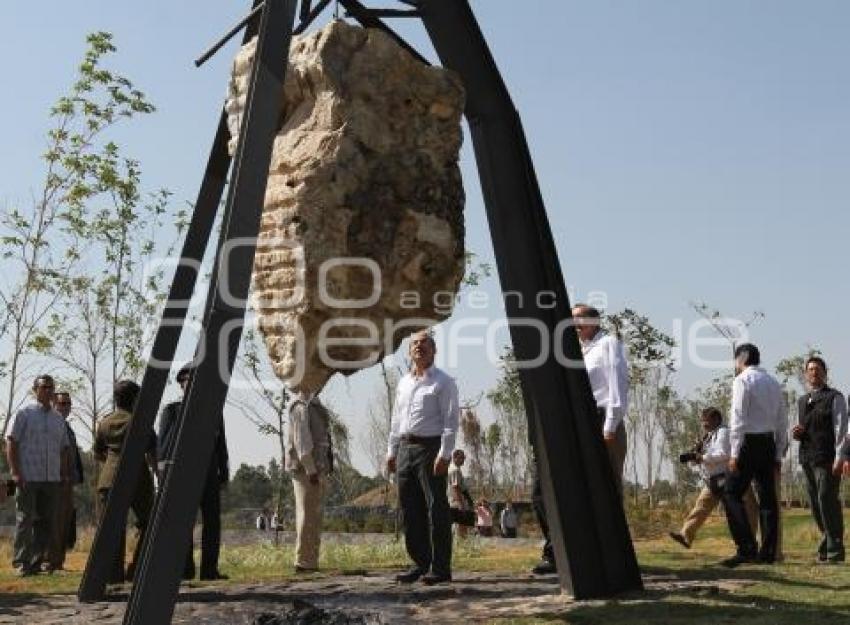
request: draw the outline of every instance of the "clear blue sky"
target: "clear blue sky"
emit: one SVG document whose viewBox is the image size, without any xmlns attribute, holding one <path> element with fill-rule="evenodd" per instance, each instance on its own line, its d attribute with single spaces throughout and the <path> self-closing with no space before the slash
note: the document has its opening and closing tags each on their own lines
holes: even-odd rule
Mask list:
<svg viewBox="0 0 850 625">
<path fill-rule="evenodd" d="M 524 120 L 568 286 L 582 299 L 590 291 L 607 291 L 613 311 L 629 305 L 646 314 L 662 329 L 672 330 L 675 319 L 695 320 L 686 302 L 701 298 L 733 316 L 761 309 L 767 316 L 753 332 L 768 365 L 815 344 L 824 350 L 838 387 L 850 391 L 850 357 L 845 320 L 850 303 L 845 274 L 850 215 L 850 4 L 840 1 L 723 0 L 614 2 L 607 0 L 478 0 L 472 3 Z M 87 31 L 112 31 L 120 51 L 113 63 L 151 97 L 160 110 L 122 135 L 127 150 L 141 160 L 147 183 L 172 189 L 181 200 L 195 197 L 225 89 L 233 44 L 198 71 L 190 61 L 243 14 L 249 3 L 192 0 L 132 2 L 80 0 L 42 3 L 6 2 L 0 4 L 4 150 L 0 151 L 0 202 L 25 200 L 38 184 L 47 108 L 69 83 Z M 492 253 L 469 143 L 463 153 L 467 206 L 468 248 L 489 259 Z M 464 395 L 471 398 L 492 384 L 496 372 L 470 349 L 454 372 Z M 351 424 L 361 424 L 364 398 L 377 384 L 373 374 L 333 382 L 330 391 L 340 405 L 352 406 Z M 235 416 L 228 418 L 236 460 L 265 461 L 275 450 Z M 714 374 L 686 365 L 678 378 L 685 389 L 706 381 Z M 433 56 L 422 29 L 407 21 L 399 27 L 414 45 Z M 493 280 L 485 288 L 495 296 L 498 287 Z M 472 314 L 462 306 L 457 317 Z M 487 312 L 498 318 L 499 305 Z"/>
</svg>

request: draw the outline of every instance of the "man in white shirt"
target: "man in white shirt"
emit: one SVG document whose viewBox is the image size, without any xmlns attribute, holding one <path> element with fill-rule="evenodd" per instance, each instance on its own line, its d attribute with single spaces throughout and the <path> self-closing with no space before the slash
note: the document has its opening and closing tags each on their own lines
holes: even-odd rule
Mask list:
<svg viewBox="0 0 850 625">
<path fill-rule="evenodd" d="M 680 532 L 670 532 L 668 536 L 686 548 L 690 548 L 700 528 L 722 500 L 730 452 L 729 429 L 723 425 L 721 412 L 715 407 L 708 407 L 701 412 L 700 419 L 704 434 L 694 450 L 680 456 L 680 462 L 689 462 L 697 465 L 704 484 L 691 511 L 685 519 Z M 758 528 L 758 509 L 752 490 L 748 489 L 745 494 L 744 500 L 751 529 L 755 532 Z"/>
<path fill-rule="evenodd" d="M 737 547 L 737 554 L 723 561 L 724 566 L 733 567 L 746 562 L 774 563 L 777 555 L 778 525 L 778 503 L 776 489 L 776 478 L 787 444 L 787 408 L 780 383 L 760 367 L 760 352 L 754 344 L 742 344 L 735 349 L 736 376 L 732 388 L 732 412 L 730 422 L 730 459 L 724 500 L 729 528 Z M 759 502 L 762 543 L 760 551 L 749 525 L 742 497 L 754 479 Z"/>
<path fill-rule="evenodd" d="M 824 360 L 817 356 L 810 356 L 804 364 L 804 373 L 809 392 L 798 399 L 798 422 L 792 430 L 792 437 L 800 442 L 799 459 L 805 476 L 812 514 L 821 534 L 817 557 L 819 563 L 836 563 L 845 561 L 843 514 L 839 496 L 840 479 L 842 468 L 841 452 L 845 444 L 848 426 L 847 407 L 843 394 L 827 385 L 827 366 Z"/>
<path fill-rule="evenodd" d="M 55 388 L 53 377 L 46 375 L 41 375 L 34 380 L 33 392 L 36 402 L 19 410 L 10 422 L 7 435 L 7 461 L 17 487 L 16 498 L 16 521 L 13 563 L 22 577 L 39 573 L 42 558 L 51 536 L 55 520 L 61 482 L 67 478 L 69 442 L 64 419 L 51 407 Z"/>
<path fill-rule="evenodd" d="M 622 342 L 601 329 L 601 313 L 595 308 L 585 304 L 577 304 L 571 309 L 591 387 L 597 407 L 597 415 L 611 466 L 616 487 L 622 496 L 622 478 L 627 449 L 627 439 L 624 421 L 628 407 L 629 374 L 625 348 Z M 556 572 L 556 565 L 543 504 L 540 481 L 535 472 L 533 496 L 533 506 L 545 540 L 540 561 L 531 571 L 540 575 Z"/>
<path fill-rule="evenodd" d="M 389 473 L 398 471 L 399 498 L 404 524 L 406 548 L 415 566 L 395 578 L 402 583 L 412 583 L 420 578 L 428 585 L 451 581 L 451 522 L 447 493 L 447 473 L 454 448 L 459 416 L 458 390 L 453 379 L 433 365 L 436 348 L 433 338 L 426 329 L 411 335 L 409 351 L 413 365 L 411 371 L 401 378 L 397 388 L 388 445 L 387 468 Z"/>
<path fill-rule="evenodd" d="M 286 469 L 291 473 L 295 502 L 295 518 L 296 540 L 294 569 L 296 573 L 314 572 L 318 569 L 323 511 L 323 498 L 328 474 L 333 470 L 333 459 L 330 432 L 330 414 L 317 397 L 301 391 L 290 407 L 286 460 Z"/>
</svg>

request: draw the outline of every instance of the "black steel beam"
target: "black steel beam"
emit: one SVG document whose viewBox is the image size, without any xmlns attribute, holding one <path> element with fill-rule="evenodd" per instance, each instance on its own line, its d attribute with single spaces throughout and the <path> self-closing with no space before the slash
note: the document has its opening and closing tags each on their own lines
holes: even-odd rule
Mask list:
<svg viewBox="0 0 850 625">
<path fill-rule="evenodd" d="M 417 59 L 426 65 L 430 65 L 430 62 L 400 36 L 378 18 L 373 15 L 373 11 L 365 6 L 358 0 L 339 0 L 350 16 L 357 20 L 360 24 L 366 28 L 372 28 L 381 30 L 390 36 L 412 55 Z"/>
<path fill-rule="evenodd" d="M 194 62 L 195 66 L 199 67 L 207 61 L 233 37 L 259 15 L 263 7 L 262 2 L 253 8 L 251 12 L 241 20 L 197 59 Z"/>
<path fill-rule="evenodd" d="M 274 137 L 276 133 L 287 58 L 296 11 L 297 0 L 266 0 L 259 27 L 259 37 L 227 201 L 228 219 L 223 225 L 223 238 L 231 247 L 219 253 L 214 275 L 214 297 L 206 315 L 202 340 L 207 342 L 196 352 L 202 355 L 188 387 L 173 458 L 145 544 L 141 571 L 133 588 L 124 620 L 125 625 L 163 625 L 171 621 L 190 534 L 198 507 L 243 328 L 245 311 Z"/>
<path fill-rule="evenodd" d="M 520 369 L 520 377 L 542 483 L 545 507 L 556 555 L 562 589 L 580 599 L 610 596 L 619 592 L 643 587 L 621 500 L 614 483 L 586 370 L 583 366 L 567 368 L 555 360 L 553 349 L 561 349 L 575 363 L 583 360 L 575 331 L 568 327 L 561 340 L 554 334 L 559 323 L 570 318 L 570 305 L 557 254 L 521 122 L 467 0 L 420 0 L 419 6 L 426 29 L 444 66 L 459 73 L 467 90 L 466 116 L 470 126 L 502 290 L 522 294 L 522 305 L 516 297 L 505 298 L 515 356 L 522 361 L 549 354 L 540 366 Z M 552 293 L 553 308 L 539 307 L 538 295 Z M 515 323 L 523 318 L 540 323 L 546 332 Z"/>
<path fill-rule="evenodd" d="M 121 534 L 126 531 L 126 522 L 134 486 L 143 467 L 149 431 L 153 426 L 186 317 L 189 301 L 193 295 L 201 262 L 208 244 L 225 186 L 231 161 L 227 146 L 230 137 L 227 125 L 227 113 L 222 110 L 202 182 L 180 254 L 180 263 L 175 272 L 159 326 L 153 342 L 149 361 L 142 379 L 141 392 L 123 448 L 114 484 L 123 486 L 112 489 L 94 538 L 78 592 L 80 601 L 97 601 L 103 599 L 113 556 L 119 547 Z M 243 45 L 256 33 L 256 26 L 250 24 L 243 39 Z M 262 4 L 263 0 L 254 0 L 254 10 Z"/>
<path fill-rule="evenodd" d="M 309 10 L 305 15 L 305 7 L 309 8 L 310 4 L 309 2 L 302 4 L 302 8 L 300 22 L 297 27 L 293 31 L 293 35 L 300 35 L 311 25 L 330 3 L 332 0 L 322 0 L 311 10 Z"/>
<path fill-rule="evenodd" d="M 126 531 L 126 520 L 135 484 L 144 465 L 144 456 L 149 438 L 148 433 L 153 426 L 186 316 L 189 301 L 192 297 L 198 276 L 198 270 L 208 243 L 225 185 L 230 162 L 227 147 L 229 136 L 226 121 L 226 113 L 222 112 L 202 184 L 188 228 L 181 253 L 181 263 L 176 269 L 160 324 L 155 336 L 149 361 L 142 380 L 141 391 L 130 428 L 126 437 L 115 482 L 123 487 L 112 489 L 101 521 L 98 526 L 78 592 L 80 601 L 95 601 L 103 598 L 113 556 L 119 545 L 121 534 Z"/>
</svg>

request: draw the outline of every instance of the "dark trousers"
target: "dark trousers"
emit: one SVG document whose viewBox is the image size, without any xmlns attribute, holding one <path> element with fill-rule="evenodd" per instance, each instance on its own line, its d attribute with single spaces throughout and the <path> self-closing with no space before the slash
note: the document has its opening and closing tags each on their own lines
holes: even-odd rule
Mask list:
<svg viewBox="0 0 850 625">
<path fill-rule="evenodd" d="M 542 489 L 536 459 L 533 464 L 533 468 L 534 472 L 533 477 L 533 485 L 532 502 L 535 514 L 544 538 L 544 544 L 541 556 L 543 560 L 554 564 L 555 562 L 553 547 L 550 538 L 548 522 L 546 518 L 545 510 L 543 502 Z"/>
<path fill-rule="evenodd" d="M 16 493 L 16 522 L 14 542 L 13 566 L 29 571 L 37 569 L 41 565 L 42 557 L 49 543 L 55 520 L 60 482 L 26 482 L 24 488 L 19 488 Z"/>
<path fill-rule="evenodd" d="M 407 552 L 417 567 L 424 572 L 430 571 L 437 575 L 449 575 L 451 571 L 452 538 L 451 523 L 447 493 L 447 475 L 435 476 L 433 470 L 440 446 L 440 440 L 424 444 L 418 444 L 402 441 L 398 452 L 398 486 Z"/>
<path fill-rule="evenodd" d="M 131 503 L 131 508 L 136 518 L 137 536 L 137 542 L 125 577 L 124 564 L 126 545 L 126 532 L 120 532 L 120 542 L 110 569 L 109 583 L 122 583 L 126 580 L 133 580 L 136 566 L 139 561 L 144 536 L 147 529 L 153 507 L 154 497 L 153 485 L 148 472 L 144 469 L 144 473 L 147 477 L 141 479 L 134 493 Z M 98 493 L 101 515 L 105 512 L 110 489 L 99 489 Z"/>
<path fill-rule="evenodd" d="M 53 530 L 47 550 L 47 560 L 52 569 L 61 569 L 64 565 L 66 550 L 74 546 L 71 538 L 76 536 L 75 524 L 76 518 L 74 507 L 74 500 L 73 483 L 65 481 L 61 483 L 58 493 Z"/>
<path fill-rule="evenodd" d="M 218 575 L 218 566 L 221 538 L 221 505 L 220 484 L 217 471 L 213 466 L 208 472 L 203 491 L 200 506 L 202 524 L 200 578 L 210 578 Z M 184 577 L 191 578 L 195 576 L 195 566 L 193 554 L 193 537 L 190 536 L 190 542 L 184 569 Z"/>
<path fill-rule="evenodd" d="M 737 460 L 738 470 L 727 474 L 726 486 L 723 499 L 730 531 L 739 555 L 751 558 L 757 556 L 762 560 L 768 562 L 775 562 L 778 536 L 778 504 L 776 492 L 776 449 L 772 432 L 771 433 L 746 434 Z M 756 484 L 756 492 L 759 503 L 759 521 L 762 540 L 761 550 L 757 549 L 756 541 L 748 521 L 743 496 L 754 479 Z"/>
<path fill-rule="evenodd" d="M 829 464 L 824 466 L 807 463 L 802 463 L 804 473 L 813 516 L 822 536 L 818 549 L 819 559 L 843 560 L 845 556 L 843 541 L 843 514 L 838 494 L 840 483 L 840 478 L 833 475 L 832 468 Z"/>
</svg>

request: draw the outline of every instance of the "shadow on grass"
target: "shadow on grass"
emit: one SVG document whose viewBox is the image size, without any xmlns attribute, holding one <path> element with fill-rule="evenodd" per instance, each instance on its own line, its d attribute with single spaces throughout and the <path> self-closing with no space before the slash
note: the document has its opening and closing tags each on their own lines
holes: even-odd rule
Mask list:
<svg viewBox="0 0 850 625">
<path fill-rule="evenodd" d="M 655 576 L 682 581 L 710 581 L 733 580 L 775 584 L 820 590 L 839 591 L 850 590 L 850 584 L 824 583 L 788 576 L 786 571 L 781 568 L 770 568 L 766 566 L 754 567 L 746 566 L 732 569 L 719 566 L 685 567 L 666 567 L 655 565 L 640 567 L 644 576 Z M 799 573 L 806 569 L 799 567 L 795 570 Z"/>
</svg>

